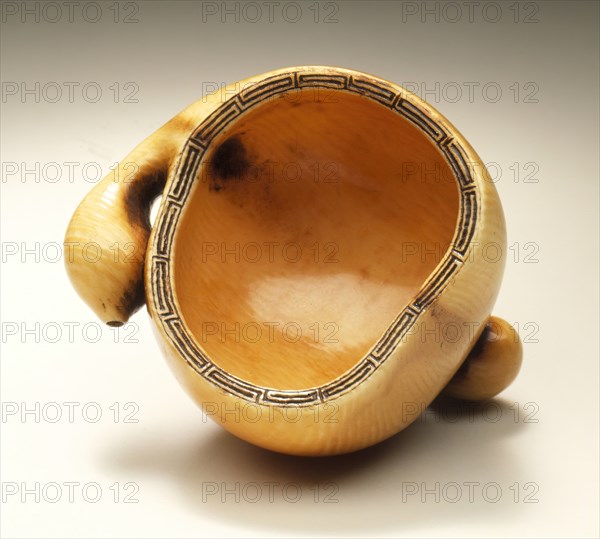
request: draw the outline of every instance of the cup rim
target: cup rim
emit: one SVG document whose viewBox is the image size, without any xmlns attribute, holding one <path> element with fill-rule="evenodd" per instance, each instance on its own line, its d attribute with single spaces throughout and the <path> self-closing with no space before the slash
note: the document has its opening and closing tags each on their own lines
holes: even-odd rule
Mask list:
<svg viewBox="0 0 600 539">
<path fill-rule="evenodd" d="M 472 240 L 481 222 L 482 193 L 481 187 L 483 164 L 453 125 L 434 108 L 419 97 L 400 86 L 368 74 L 344 68 L 323 66 L 298 66 L 270 72 L 252 79 L 252 83 L 223 100 L 219 106 L 198 125 L 186 141 L 179 156 L 175 171 L 167 183 L 148 245 L 146 264 L 146 293 L 149 310 L 162 332 L 185 362 L 206 381 L 230 394 L 249 402 L 284 407 L 313 406 L 325 403 L 342 396 L 361 384 L 386 362 L 427 309 L 432 307 L 451 283 L 452 278 L 469 259 Z M 438 148 L 451 169 L 458 188 L 459 202 L 454 235 L 449 248 L 409 304 L 405 305 L 368 352 L 343 374 L 325 384 L 305 389 L 284 390 L 257 385 L 230 374 L 213 362 L 199 344 L 185 322 L 174 291 L 173 252 L 177 225 L 197 174 L 203 156 L 214 139 L 243 113 L 279 94 L 305 88 L 322 88 L 355 93 L 386 107 L 411 122 Z"/>
</svg>

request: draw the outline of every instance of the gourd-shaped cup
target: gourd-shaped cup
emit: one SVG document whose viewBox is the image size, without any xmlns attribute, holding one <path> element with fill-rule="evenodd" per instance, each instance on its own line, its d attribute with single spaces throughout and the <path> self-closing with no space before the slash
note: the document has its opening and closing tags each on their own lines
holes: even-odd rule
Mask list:
<svg viewBox="0 0 600 539">
<path fill-rule="evenodd" d="M 139 145 L 85 197 L 72 218 L 65 239 L 71 253 L 66 266 L 75 289 L 105 323 L 120 326 L 145 302 L 166 357 L 179 381 L 208 414 L 241 439 L 276 451 L 304 456 L 350 452 L 381 441 L 408 426 L 440 392 L 469 400 L 487 399 L 505 388 L 515 376 L 522 360 L 520 339 L 507 323 L 490 316 L 504 270 L 505 224 L 498 196 L 479 157 L 455 128 L 429 104 L 395 84 L 356 71 L 329 67 L 293 67 L 260 75 L 223 88 L 188 107 Z M 158 194 L 163 196 L 152 228 L 150 206 Z"/>
</svg>

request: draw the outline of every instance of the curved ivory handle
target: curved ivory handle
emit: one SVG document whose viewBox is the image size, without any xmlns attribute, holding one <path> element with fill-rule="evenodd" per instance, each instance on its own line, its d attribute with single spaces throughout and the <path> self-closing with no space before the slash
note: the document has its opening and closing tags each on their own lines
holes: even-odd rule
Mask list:
<svg viewBox="0 0 600 539">
<path fill-rule="evenodd" d="M 442 391 L 443 395 L 470 401 L 482 401 L 493 397 L 510 385 L 517 375 L 520 369 L 522 361 L 522 346 L 520 338 L 515 329 L 504 320 L 493 316 L 488 321 L 481 335 L 463 363 L 450 382 Z"/>
<path fill-rule="evenodd" d="M 144 302 L 143 266 L 146 247 L 150 231 L 149 215 L 151 203 L 163 190 L 170 165 L 170 161 L 175 152 L 160 130 L 130 153 L 116 168 L 90 191 L 77 208 L 69 224 L 65 238 L 66 268 L 74 287 L 82 298 L 102 320 L 110 325 L 122 325 Z"/>
<path fill-rule="evenodd" d="M 65 237 L 66 268 L 73 285 L 77 292 L 103 322 L 115 326 L 123 325 L 145 302 L 143 269 L 146 249 L 150 231 L 149 213 L 152 202 L 163 190 L 168 176 L 182 147 L 192 131 L 219 103 L 219 95 L 212 95 L 199 100 L 181 112 L 140 144 L 120 162 L 116 169 L 107 176 L 90 191 L 77 208 L 68 226 Z"/>
</svg>

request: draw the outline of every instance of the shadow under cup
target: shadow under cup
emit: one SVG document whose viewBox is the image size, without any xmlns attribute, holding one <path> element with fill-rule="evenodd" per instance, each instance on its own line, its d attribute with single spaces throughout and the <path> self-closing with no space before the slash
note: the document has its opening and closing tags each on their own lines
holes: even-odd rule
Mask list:
<svg viewBox="0 0 600 539">
<path fill-rule="evenodd" d="M 326 384 L 358 364 L 414 296 L 444 256 L 455 235 L 459 210 L 459 189 L 453 173 L 441 152 L 419 128 L 381 103 L 341 90 L 309 90 L 279 94 L 242 114 L 209 144 L 177 228 L 173 249 L 174 289 L 185 322 L 198 344 L 216 365 L 233 375 L 254 384 L 281 389 L 302 389 Z"/>
</svg>

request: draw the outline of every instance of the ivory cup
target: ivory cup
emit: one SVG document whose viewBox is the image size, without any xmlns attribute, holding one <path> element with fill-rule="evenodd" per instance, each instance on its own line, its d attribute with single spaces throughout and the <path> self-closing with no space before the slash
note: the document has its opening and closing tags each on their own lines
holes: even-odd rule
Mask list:
<svg viewBox="0 0 600 539">
<path fill-rule="evenodd" d="M 397 85 L 365 73 L 335 67 L 305 66 L 276 70 L 232 84 L 196 101 L 142 142 L 83 199 L 70 221 L 65 240 L 71 248 L 66 268 L 76 291 L 104 323 L 118 326 L 146 303 L 160 345 L 177 379 L 206 413 L 234 435 L 269 450 L 298 455 L 332 455 L 365 448 L 394 435 L 413 422 L 440 393 L 469 400 L 489 399 L 510 384 L 520 368 L 522 353 L 519 337 L 509 324 L 491 315 L 503 274 L 506 245 L 505 222 L 497 191 L 479 157 L 457 129 L 428 103 Z M 151 204 L 162 195 L 155 221 L 150 223 Z M 100 248 L 92 261 L 84 248 L 92 242 Z"/>
</svg>

